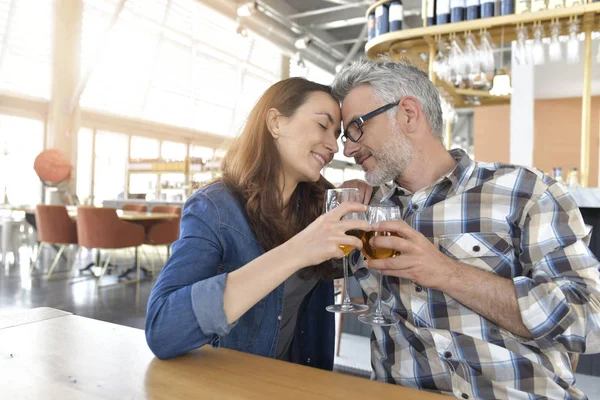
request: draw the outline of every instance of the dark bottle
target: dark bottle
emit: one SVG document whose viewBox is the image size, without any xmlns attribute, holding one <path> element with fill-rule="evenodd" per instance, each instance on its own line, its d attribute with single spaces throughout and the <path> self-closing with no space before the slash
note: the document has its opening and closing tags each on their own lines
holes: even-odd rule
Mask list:
<svg viewBox="0 0 600 400">
<path fill-rule="evenodd" d="M 376 34 L 376 22 L 375 13 L 370 13 L 368 19 L 368 40 L 375 38 Z"/>
<path fill-rule="evenodd" d="M 514 0 L 501 0 L 501 15 L 507 15 L 514 14 Z"/>
<path fill-rule="evenodd" d="M 437 25 L 449 23 L 450 21 L 450 0 L 437 0 L 436 9 L 436 21 Z"/>
<path fill-rule="evenodd" d="M 451 7 L 451 23 L 460 22 L 464 20 L 465 12 L 465 0 L 452 0 L 450 1 Z"/>
<path fill-rule="evenodd" d="M 389 6 L 389 31 L 392 32 L 402 30 L 403 24 L 403 6 L 401 1 L 392 1 Z"/>
<path fill-rule="evenodd" d="M 479 19 L 480 17 L 480 0 L 466 0 L 466 19 L 468 20 L 472 20 Z"/>
<path fill-rule="evenodd" d="M 389 4 L 388 3 L 377 6 L 375 11 L 376 23 L 376 36 L 390 32 L 389 31 Z"/>
<path fill-rule="evenodd" d="M 495 16 L 495 1 L 493 0 L 481 0 L 481 18 L 486 18 Z"/>
<path fill-rule="evenodd" d="M 428 0 L 427 5 L 427 10 L 425 10 L 426 15 L 427 19 L 427 26 L 432 26 L 436 24 L 436 12 L 437 0 Z"/>
</svg>

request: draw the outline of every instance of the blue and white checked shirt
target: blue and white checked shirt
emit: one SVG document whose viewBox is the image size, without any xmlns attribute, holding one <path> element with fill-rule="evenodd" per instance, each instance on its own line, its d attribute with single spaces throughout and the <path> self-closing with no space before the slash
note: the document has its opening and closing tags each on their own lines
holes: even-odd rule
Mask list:
<svg viewBox="0 0 600 400">
<path fill-rule="evenodd" d="M 522 167 L 499 164 L 475 163 L 460 149 L 450 152 L 457 161 L 457 167 L 432 185 L 413 194 L 395 184 L 379 187 L 370 204 L 394 202 L 401 207 L 404 220 L 430 240 L 441 252 L 465 264 L 513 280 L 523 321 L 535 338 L 530 340 L 515 335 L 481 316 L 442 292 L 417 285 L 406 279 L 385 277 L 382 297 L 385 305 L 392 308 L 402 321 L 391 327 L 375 327 L 371 336 L 372 364 L 374 379 L 395 384 L 452 395 L 466 399 L 585 399 L 586 395 L 577 388 L 567 352 L 586 353 L 600 352 L 600 292 L 599 263 L 586 245 L 590 232 L 584 223 L 578 208 L 563 186 L 546 176 Z M 370 303 L 377 297 L 377 273 L 364 269 L 359 261 L 353 271 Z"/>
</svg>

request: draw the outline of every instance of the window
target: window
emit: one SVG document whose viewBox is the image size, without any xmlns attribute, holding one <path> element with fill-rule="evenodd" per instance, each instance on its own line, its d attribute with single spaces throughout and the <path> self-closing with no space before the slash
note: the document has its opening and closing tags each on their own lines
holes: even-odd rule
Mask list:
<svg viewBox="0 0 600 400">
<path fill-rule="evenodd" d="M 0 0 L 0 91 L 8 91 L 45 99 L 50 99 L 51 81 L 51 62 L 53 6 L 53 0 L 21 0 L 17 1 L 5 0 Z"/>
<path fill-rule="evenodd" d="M 41 202 L 41 183 L 33 168 L 34 160 L 43 148 L 43 139 L 44 125 L 42 121 L 3 115 L 0 115 L 0 170 L 5 172 L 0 174 L 0 200 L 6 195 L 11 204 L 36 204 Z M 5 173 L 10 170 L 16 173 Z"/>
<path fill-rule="evenodd" d="M 144 0 L 128 0 L 108 38 L 105 50 L 90 78 L 81 99 L 82 108 L 95 109 L 132 117 L 155 121 L 228 136 L 237 134 L 234 117 L 246 115 L 247 111 L 235 113 L 240 92 L 253 103 L 264 90 L 262 84 L 251 89 L 241 87 L 241 80 L 248 68 L 268 86 L 279 78 L 281 52 L 276 47 L 260 37 L 243 38 L 236 34 L 236 22 L 194 0 L 158 0 L 151 2 Z M 84 10 L 82 44 L 82 66 L 84 71 L 91 66 L 104 32 L 116 7 L 117 0 L 84 0 Z M 247 101 L 240 106 L 247 106 Z"/>
<path fill-rule="evenodd" d="M 96 131 L 95 162 L 94 204 L 100 206 L 104 200 L 125 199 L 125 182 L 128 159 L 128 136 L 123 134 L 100 131 Z"/>
<path fill-rule="evenodd" d="M 181 143 L 168 141 L 163 141 L 161 148 L 161 158 L 165 160 L 172 161 L 184 161 L 187 155 L 187 146 L 185 143 Z"/>
<path fill-rule="evenodd" d="M 80 128 L 77 140 L 78 144 L 77 155 L 77 183 L 76 194 L 81 204 L 90 204 L 90 200 L 92 195 L 91 189 L 92 181 L 92 165 L 93 131 L 88 128 Z"/>
<path fill-rule="evenodd" d="M 132 136 L 131 139 L 130 158 L 133 160 L 137 160 L 141 159 L 150 160 L 159 158 L 160 144 L 159 140 L 144 137 Z"/>
</svg>

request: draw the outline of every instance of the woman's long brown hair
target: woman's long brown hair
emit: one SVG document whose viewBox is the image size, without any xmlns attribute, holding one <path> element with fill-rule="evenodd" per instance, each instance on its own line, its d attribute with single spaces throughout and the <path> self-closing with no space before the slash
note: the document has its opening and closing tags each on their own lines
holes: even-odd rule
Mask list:
<svg viewBox="0 0 600 400">
<path fill-rule="evenodd" d="M 287 117 L 291 117 L 306 100 L 311 93 L 320 92 L 331 94 L 331 88 L 302 78 L 289 78 L 272 85 L 261 97 L 250 113 L 241 135 L 235 140 L 225 156 L 222 165 L 223 176 L 222 181 L 237 194 L 244 205 L 250 227 L 266 252 L 280 245 L 305 228 L 321 214 L 323 209 L 325 189 L 334 187 L 322 177 L 316 182 L 301 182 L 294 191 L 288 204 L 289 212 L 284 212 L 282 194 L 279 184 L 282 168 L 280 157 L 273 138 L 267 126 L 267 113 L 272 107 Z M 336 273 L 328 261 L 319 266 L 306 269 L 303 276 L 308 277 L 316 275 L 323 279 L 331 279 Z"/>
</svg>

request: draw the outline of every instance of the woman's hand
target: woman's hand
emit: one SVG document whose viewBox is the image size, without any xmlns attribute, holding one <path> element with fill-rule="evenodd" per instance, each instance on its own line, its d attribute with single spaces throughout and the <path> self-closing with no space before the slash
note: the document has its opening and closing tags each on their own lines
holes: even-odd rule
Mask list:
<svg viewBox="0 0 600 400">
<path fill-rule="evenodd" d="M 340 245 L 345 245 L 352 246 L 358 249 L 362 249 L 362 243 L 360 239 L 354 236 L 347 235 L 346 232 L 353 230 L 370 231 L 371 229 L 367 221 L 358 219 L 351 219 L 341 220 L 344 215 L 355 212 L 367 212 L 367 206 L 358 203 L 346 202 L 331 211 L 322 215 L 302 231 L 285 243 L 291 257 L 298 257 L 301 262 L 300 268 L 311 266 L 318 265 L 327 260 L 334 258 L 343 258 L 345 253 L 341 250 Z"/>
</svg>

